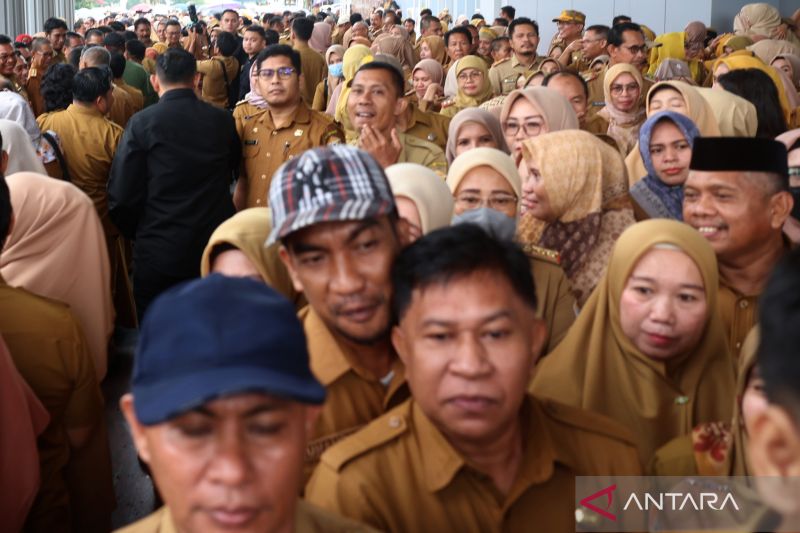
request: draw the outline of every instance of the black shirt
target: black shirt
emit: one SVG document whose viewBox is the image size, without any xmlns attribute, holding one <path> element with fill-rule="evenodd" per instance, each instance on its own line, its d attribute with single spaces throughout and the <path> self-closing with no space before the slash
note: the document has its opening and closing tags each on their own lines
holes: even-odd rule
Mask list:
<svg viewBox="0 0 800 533">
<path fill-rule="evenodd" d="M 233 170 L 238 167 L 241 149 L 233 118 L 229 113 L 199 100 L 191 89 L 175 89 L 165 92 L 158 103 L 142 110 L 130 119 L 113 161 L 108 184 L 109 216 L 125 237 L 134 240 L 134 263 L 143 262 L 151 269 L 174 277 L 191 277 L 199 275 L 200 258 L 213 229 L 235 213 L 229 189 Z"/>
</svg>

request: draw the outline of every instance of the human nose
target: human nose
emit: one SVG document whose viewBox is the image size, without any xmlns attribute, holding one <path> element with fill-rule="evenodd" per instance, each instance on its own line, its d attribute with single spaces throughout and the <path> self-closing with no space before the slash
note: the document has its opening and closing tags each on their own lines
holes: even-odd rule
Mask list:
<svg viewBox="0 0 800 533">
<path fill-rule="evenodd" d="M 654 322 L 663 323 L 672 323 L 675 315 L 673 301 L 668 295 L 660 295 L 653 299 L 651 308 L 650 317 Z"/>
<path fill-rule="evenodd" d="M 363 289 L 365 282 L 354 261 L 346 254 L 337 254 L 331 263 L 330 284 L 331 290 L 340 294 L 353 294 L 358 292 Z"/>
<path fill-rule="evenodd" d="M 228 486 L 240 486 L 246 482 L 249 474 L 252 470 L 247 457 L 247 446 L 242 435 L 237 430 L 226 430 L 218 438 L 218 443 L 208 473 L 210 479 L 213 483 Z"/>
<path fill-rule="evenodd" d="M 690 203 L 684 198 L 684 208 L 688 213 L 691 216 L 699 218 L 709 218 L 716 215 L 716 210 L 710 195 L 702 194 L 697 194 Z"/>
<path fill-rule="evenodd" d="M 451 372 L 462 377 L 473 379 L 485 376 L 491 372 L 491 366 L 487 357 L 486 351 L 479 338 L 474 335 L 464 335 L 458 344 L 453 358 L 449 367 Z"/>
</svg>

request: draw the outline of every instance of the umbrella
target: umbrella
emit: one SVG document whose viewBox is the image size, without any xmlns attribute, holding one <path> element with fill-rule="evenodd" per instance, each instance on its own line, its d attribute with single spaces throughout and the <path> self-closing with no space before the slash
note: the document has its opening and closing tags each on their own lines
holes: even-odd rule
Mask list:
<svg viewBox="0 0 800 533">
<path fill-rule="evenodd" d="M 129 12 L 132 13 L 148 13 L 152 11 L 152 5 L 147 4 L 143 3 L 140 3 L 130 8 Z"/>
<path fill-rule="evenodd" d="M 204 13 L 218 13 L 228 9 L 238 10 L 243 8 L 243 5 L 237 2 L 224 2 L 222 3 L 210 4 L 202 7 L 198 9 Z"/>
</svg>

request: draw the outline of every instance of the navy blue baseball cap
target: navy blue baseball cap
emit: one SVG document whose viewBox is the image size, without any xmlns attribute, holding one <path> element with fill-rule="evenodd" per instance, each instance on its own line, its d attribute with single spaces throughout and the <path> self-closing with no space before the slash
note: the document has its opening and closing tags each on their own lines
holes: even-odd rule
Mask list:
<svg viewBox="0 0 800 533">
<path fill-rule="evenodd" d="M 137 418 L 144 425 L 158 424 L 221 397 L 244 393 L 260 392 L 311 404 L 321 404 L 325 397 L 325 389 L 311 373 L 305 335 L 291 303 L 264 283 L 245 278 L 235 278 L 215 274 L 177 286 L 162 295 L 149 308 L 142 325 L 135 361 L 131 386 Z"/>
</svg>

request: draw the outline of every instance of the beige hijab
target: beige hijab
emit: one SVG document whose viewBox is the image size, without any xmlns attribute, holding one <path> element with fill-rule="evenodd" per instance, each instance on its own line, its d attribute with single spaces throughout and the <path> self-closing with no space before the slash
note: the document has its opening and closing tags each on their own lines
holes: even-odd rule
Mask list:
<svg viewBox="0 0 800 533">
<path fill-rule="evenodd" d="M 448 136 L 445 153 L 448 163 L 451 165 L 456 156 L 456 144 L 459 132 L 464 125 L 472 123 L 476 123 L 482 125 L 490 134 L 496 143 L 498 149 L 506 153 L 510 151 L 506 142 L 499 119 L 491 112 L 480 108 L 467 108 L 460 111 L 454 116 L 449 125 L 448 132 Z"/>
<path fill-rule="evenodd" d="M 531 387 L 533 393 L 610 417 L 628 427 L 636 437 L 642 463 L 646 464 L 657 449 L 673 438 L 690 433 L 694 426 L 702 422 L 731 419 L 731 400 L 734 395 L 734 374 L 722 321 L 716 310 L 717 304 L 718 272 L 715 254 L 705 239 L 692 228 L 680 222 L 663 219 L 651 219 L 632 226 L 618 240 L 609 261 L 608 270 L 564 339 L 538 366 Z M 620 324 L 620 300 L 623 288 L 639 258 L 657 244 L 670 244 L 678 247 L 693 260 L 702 274 L 709 312 L 703 336 L 692 351 L 674 360 L 660 362 L 643 355 L 622 331 Z"/>
<path fill-rule="evenodd" d="M 519 98 L 525 98 L 535 108 L 539 111 L 548 127 L 549 132 L 564 130 L 579 130 L 579 123 L 574 111 L 568 100 L 561 93 L 546 87 L 532 87 L 534 88 L 519 89 L 512 92 L 504 100 L 500 118 L 501 124 L 505 123 L 513 105 Z"/>
<path fill-rule="evenodd" d="M 106 376 L 108 356 L 108 343 L 114 327 L 114 310 L 111 291 L 110 269 L 106 241 L 101 223 L 91 200 L 79 189 L 72 184 L 35 173 L 21 172 L 7 177 L 15 219 L 15 225 L 0 256 L 0 272 L 10 285 L 22 287 L 37 294 L 67 303 L 75 314 L 81 325 L 94 365 L 98 382 Z"/>
<path fill-rule="evenodd" d="M 758 124 L 755 106 L 747 100 L 730 92 L 715 89 L 698 87 L 694 89 L 700 94 L 710 107 L 718 124 L 722 136 L 749 137 L 754 137 L 756 133 Z"/>
<path fill-rule="evenodd" d="M 428 168 L 418 164 L 410 163 L 399 163 L 386 168 L 386 174 L 395 197 L 405 197 L 411 200 L 417 208 L 422 226 L 421 230 L 423 235 L 440 228 L 450 225 L 454 209 L 454 201 L 449 189 L 438 175 Z"/>
<path fill-rule="evenodd" d="M 201 276 L 204 277 L 210 274 L 212 269 L 212 255 L 215 248 L 223 244 L 230 245 L 244 253 L 254 266 L 264 282 L 282 294 L 300 309 L 305 305 L 305 297 L 296 291 L 289 275 L 278 254 L 279 245 L 266 246 L 265 244 L 272 228 L 270 210 L 266 208 L 257 207 L 243 210 L 221 224 L 212 234 L 201 258 Z"/>
<path fill-rule="evenodd" d="M 765 39 L 752 44 L 746 48 L 752 52 L 768 66 L 776 56 L 782 54 L 791 54 L 800 55 L 800 48 L 795 44 L 785 40 L 769 39 Z"/>
<path fill-rule="evenodd" d="M 506 179 L 519 200 L 521 196 L 521 179 L 518 171 L 511 156 L 504 152 L 493 148 L 479 147 L 463 153 L 455 158 L 449 170 L 446 181 L 450 191 L 455 195 L 459 185 L 467 173 L 480 166 L 487 166 L 495 170 Z"/>
<path fill-rule="evenodd" d="M 695 124 L 703 137 L 710 136 L 720 136 L 720 130 L 711 107 L 701 95 L 697 88 L 684 82 L 674 81 L 662 81 L 653 85 L 648 92 L 646 100 L 646 113 L 648 117 L 653 114 L 650 109 L 650 97 L 659 87 L 668 86 L 676 90 L 683 96 L 687 109 L 686 114 Z M 625 160 L 629 182 L 631 186 L 647 174 L 637 143 L 635 149 L 629 153 Z"/>
<path fill-rule="evenodd" d="M 778 59 L 782 59 L 789 63 L 792 69 L 792 73 L 790 77 L 794 88 L 797 89 L 800 85 L 800 55 L 789 53 L 783 53 L 775 56 L 770 64 L 772 67 L 771 63 Z"/>
<path fill-rule="evenodd" d="M 628 112 L 621 111 L 614 106 L 611 94 L 610 87 L 619 76 L 626 73 L 631 75 L 639 87 L 640 92 L 643 88 L 644 83 L 641 73 L 633 65 L 621 63 L 609 68 L 604 78 L 604 93 L 606 106 L 598 113 L 609 122 L 609 126 L 607 132 L 617 143 L 625 156 L 637 145 L 639 130 L 645 119 L 645 111 L 638 103 L 634 109 Z"/>
</svg>

